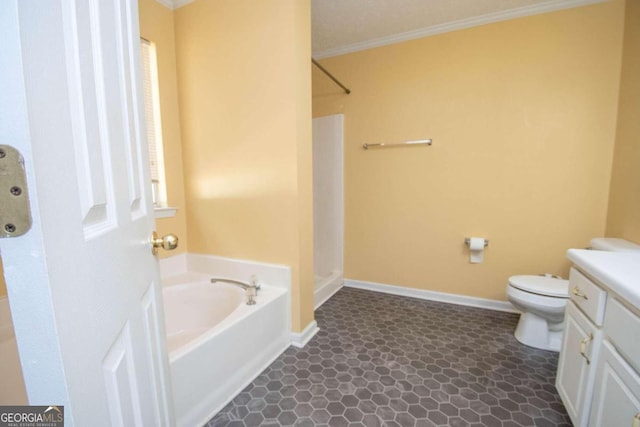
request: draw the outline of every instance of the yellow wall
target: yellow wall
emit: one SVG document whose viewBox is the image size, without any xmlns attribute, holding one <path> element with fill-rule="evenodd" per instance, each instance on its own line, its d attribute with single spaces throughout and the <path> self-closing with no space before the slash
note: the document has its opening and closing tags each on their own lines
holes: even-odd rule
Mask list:
<svg viewBox="0 0 640 427">
<path fill-rule="evenodd" d="M 353 91 L 348 96 L 315 69 L 313 73 L 313 116 L 345 113 L 345 274 L 347 278 L 495 299 L 505 299 L 505 286 L 509 275 L 550 272 L 567 276 L 569 266 L 565 256 L 567 248 L 587 246 L 590 238 L 605 232 L 620 72 L 624 2 L 615 1 L 497 23 L 322 60 L 323 64 Z M 482 236 L 491 240 L 483 264 L 471 264 L 463 241 L 466 236 Z M 362 150 L 362 143 L 393 142 L 433 137 L 434 146 Z"/>
<path fill-rule="evenodd" d="M 186 217 L 183 176 L 182 155 L 178 109 L 174 34 L 173 11 L 161 5 L 155 0 L 139 0 L 140 28 L 141 36 L 156 43 L 157 53 L 164 153 L 167 175 L 167 193 L 169 205 L 178 207 L 178 214 L 173 218 L 156 220 L 159 234 L 174 233 L 180 237 L 180 247 L 173 254 L 186 251 L 187 245 Z M 0 260 L 0 298 L 7 295 L 3 273 L 1 259 Z"/>
<path fill-rule="evenodd" d="M 199 0 L 175 10 L 175 19 L 178 77 L 186 189 L 189 252 L 204 253 L 290 265 L 293 273 L 293 329 L 299 331 L 313 320 L 311 129 L 310 32 L 310 5 L 308 0 Z"/>
<path fill-rule="evenodd" d="M 167 186 L 167 193 L 168 205 L 178 208 L 176 217 L 157 219 L 156 224 L 159 235 L 170 233 L 176 234 L 180 239 L 178 249 L 170 253 L 161 250 L 160 257 L 168 256 L 187 251 L 187 242 L 186 207 L 184 189 L 184 179 L 178 104 L 174 25 L 174 12 L 154 0 L 139 0 L 140 30 L 142 37 L 156 44 L 158 68 L 159 91 L 162 127 L 163 146 Z"/>
<path fill-rule="evenodd" d="M 607 228 L 607 236 L 620 237 L 640 243 L 640 78 L 640 1 L 634 0 L 627 0 L 626 8 L 620 96 L 613 171 L 611 182 Z"/>
</svg>

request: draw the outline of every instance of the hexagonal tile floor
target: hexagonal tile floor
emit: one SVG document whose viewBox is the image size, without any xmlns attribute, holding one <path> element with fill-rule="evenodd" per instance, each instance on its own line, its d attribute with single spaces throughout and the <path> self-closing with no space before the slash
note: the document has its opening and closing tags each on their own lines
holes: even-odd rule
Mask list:
<svg viewBox="0 0 640 427">
<path fill-rule="evenodd" d="M 344 287 L 315 313 L 321 331 L 302 349 L 289 348 L 209 422 L 208 426 L 426 426 L 510 427 L 515 426 L 572 426 L 554 386 L 558 354 L 526 347 L 518 343 L 513 336 L 518 315 L 395 296 Z"/>
</svg>

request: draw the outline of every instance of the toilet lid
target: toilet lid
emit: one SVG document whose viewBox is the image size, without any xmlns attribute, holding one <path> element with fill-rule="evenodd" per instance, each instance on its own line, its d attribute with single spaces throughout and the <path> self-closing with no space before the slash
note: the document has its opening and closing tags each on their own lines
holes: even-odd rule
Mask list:
<svg viewBox="0 0 640 427">
<path fill-rule="evenodd" d="M 569 297 L 569 281 L 550 277 L 529 275 L 510 276 L 509 281 L 512 286 L 523 291 L 548 296 L 567 298 Z"/>
</svg>

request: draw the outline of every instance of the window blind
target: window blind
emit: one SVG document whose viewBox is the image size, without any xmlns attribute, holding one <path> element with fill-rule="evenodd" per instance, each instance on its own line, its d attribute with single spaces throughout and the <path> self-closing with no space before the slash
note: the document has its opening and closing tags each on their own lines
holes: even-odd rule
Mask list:
<svg viewBox="0 0 640 427">
<path fill-rule="evenodd" d="M 147 143 L 149 154 L 150 170 L 153 192 L 153 201 L 155 205 L 160 206 L 166 204 L 162 142 L 158 93 L 157 66 L 155 48 L 153 43 L 145 39 L 141 39 L 141 53 L 144 107 L 144 113 L 146 125 L 146 131 Z"/>
</svg>

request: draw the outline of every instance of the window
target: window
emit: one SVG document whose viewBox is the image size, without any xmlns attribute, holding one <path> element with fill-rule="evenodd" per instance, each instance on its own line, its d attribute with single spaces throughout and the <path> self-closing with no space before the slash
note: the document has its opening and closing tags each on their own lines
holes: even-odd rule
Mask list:
<svg viewBox="0 0 640 427">
<path fill-rule="evenodd" d="M 165 175 L 160 110 L 156 51 L 155 44 L 145 39 L 141 39 L 141 49 L 144 107 L 144 111 L 151 175 L 152 194 L 154 207 L 159 208 L 163 208 L 167 207 L 166 183 Z"/>
</svg>

